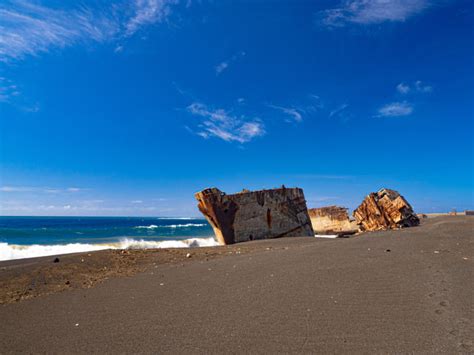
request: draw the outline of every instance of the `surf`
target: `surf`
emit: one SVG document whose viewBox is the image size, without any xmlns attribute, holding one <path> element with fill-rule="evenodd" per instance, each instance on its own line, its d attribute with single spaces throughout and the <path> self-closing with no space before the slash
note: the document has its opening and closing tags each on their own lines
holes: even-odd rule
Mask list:
<svg viewBox="0 0 474 355">
<path fill-rule="evenodd" d="M 181 240 L 173 240 L 153 241 L 140 239 L 124 238 L 119 241 L 105 244 L 77 243 L 46 245 L 35 244 L 31 245 L 23 245 L 4 243 L 0 243 L 0 261 L 21 259 L 66 254 L 112 249 L 150 249 L 173 248 L 184 248 L 207 247 L 217 246 L 218 244 L 214 238 L 210 237 L 208 238 L 192 238 Z"/>
</svg>

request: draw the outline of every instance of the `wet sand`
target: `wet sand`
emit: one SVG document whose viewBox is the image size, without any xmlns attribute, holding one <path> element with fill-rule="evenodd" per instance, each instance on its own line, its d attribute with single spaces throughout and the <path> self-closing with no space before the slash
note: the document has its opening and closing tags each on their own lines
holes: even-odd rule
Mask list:
<svg viewBox="0 0 474 355">
<path fill-rule="evenodd" d="M 362 353 L 474 353 L 474 216 L 448 216 L 427 219 L 420 226 L 402 230 L 370 233 L 345 239 L 290 238 L 252 242 L 226 247 L 174 250 L 108 251 L 62 256 L 54 263 L 54 257 L 0 262 L 0 320 L 0 348 L 2 353 L 25 352 L 186 353 Z"/>
</svg>

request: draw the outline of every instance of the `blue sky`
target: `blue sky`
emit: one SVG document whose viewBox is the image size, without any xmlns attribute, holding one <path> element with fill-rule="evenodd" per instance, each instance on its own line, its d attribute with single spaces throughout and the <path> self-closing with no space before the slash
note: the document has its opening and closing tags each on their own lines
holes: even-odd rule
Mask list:
<svg viewBox="0 0 474 355">
<path fill-rule="evenodd" d="M 444 0 L 242 1 L 196 1 L 156 0 L 110 1 L 9 0 L 0 2 L 0 215 L 60 215 L 199 216 L 193 193 L 213 185 L 229 193 L 247 189 L 271 188 L 283 185 L 303 187 L 309 207 L 335 204 L 355 208 L 367 193 L 386 187 L 399 190 L 419 212 L 473 209 L 473 100 L 474 96 L 473 1 Z"/>
</svg>

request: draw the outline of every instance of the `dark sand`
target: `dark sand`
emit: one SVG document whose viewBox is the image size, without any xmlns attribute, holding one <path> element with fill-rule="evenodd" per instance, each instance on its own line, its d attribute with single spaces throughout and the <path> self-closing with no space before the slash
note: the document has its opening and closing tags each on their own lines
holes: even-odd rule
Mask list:
<svg viewBox="0 0 474 355">
<path fill-rule="evenodd" d="M 371 233 L 344 239 L 289 238 L 253 242 L 227 247 L 200 249 L 120 252 L 110 251 L 61 256 L 59 263 L 53 263 L 53 257 L 5 262 L 0 262 L 0 320 L 0 352 L 119 353 L 311 353 L 474 353 L 474 216 L 452 216 L 424 220 L 422 226 L 395 231 Z"/>
</svg>

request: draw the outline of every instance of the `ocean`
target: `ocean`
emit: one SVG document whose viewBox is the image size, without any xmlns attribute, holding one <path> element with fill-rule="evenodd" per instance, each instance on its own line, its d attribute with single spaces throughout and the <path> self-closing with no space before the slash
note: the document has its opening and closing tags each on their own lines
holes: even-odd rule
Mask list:
<svg viewBox="0 0 474 355">
<path fill-rule="evenodd" d="M 117 249 L 132 248 L 136 249 L 147 248 L 191 247 L 217 245 L 212 229 L 205 219 L 189 218 L 139 217 L 12 217 L 0 216 L 0 260 L 18 259 L 60 254 L 108 249 Z"/>
</svg>

